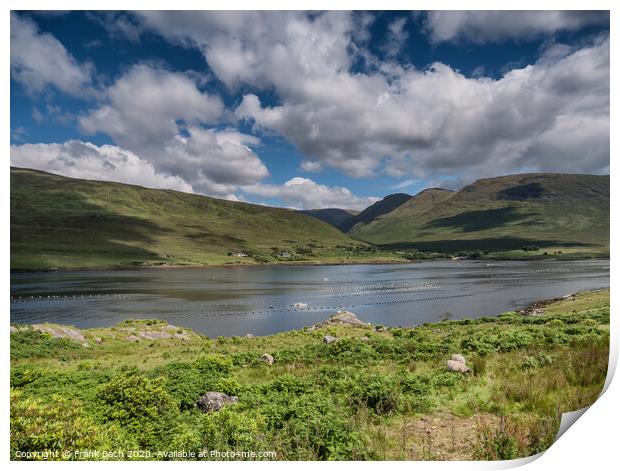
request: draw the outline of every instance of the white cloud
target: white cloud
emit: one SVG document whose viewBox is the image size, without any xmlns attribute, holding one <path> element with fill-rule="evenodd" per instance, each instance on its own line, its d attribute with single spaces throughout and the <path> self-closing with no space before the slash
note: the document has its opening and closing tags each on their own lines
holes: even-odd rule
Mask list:
<svg viewBox="0 0 620 471">
<path fill-rule="evenodd" d="M 236 111 L 238 117 L 253 120 L 256 127 L 274 130 L 283 135 L 298 147 L 307 159 L 337 168 L 353 176 L 368 176 L 380 171 L 395 177 L 429 178 L 439 174 L 461 172 L 473 177 L 533 170 L 566 169 L 568 160 L 560 147 L 546 144 L 562 133 L 566 122 L 578 119 L 583 125 L 578 139 L 572 140 L 570 165 L 574 171 L 605 172 L 608 167 L 609 153 L 609 39 L 603 36 L 587 47 L 543 55 L 538 62 L 519 69 L 513 69 L 497 80 L 482 77 L 468 78 L 445 64 L 437 63 L 425 71 L 391 66 L 392 75 L 339 72 L 326 76 L 300 78 L 296 93 L 281 92 L 283 104 L 271 107 L 263 106 L 255 95 L 246 95 Z"/>
<path fill-rule="evenodd" d="M 159 173 L 154 169 L 152 165 L 131 152 L 112 145 L 97 146 L 91 143 L 72 140 L 62 144 L 54 143 L 11 145 L 11 165 L 26 168 L 32 168 L 70 177 L 96 180 L 111 181 L 140 185 L 151 188 L 173 189 L 186 192 L 192 192 L 192 187 L 180 178 Z"/>
<path fill-rule="evenodd" d="M 408 39 L 409 35 L 406 29 L 407 23 L 407 17 L 400 17 L 391 22 L 388 26 L 387 31 L 387 41 L 384 48 L 387 55 L 392 58 L 398 54 L 405 43 Z"/>
<path fill-rule="evenodd" d="M 216 123 L 222 115 L 224 107 L 220 99 L 199 91 L 193 80 L 181 73 L 168 71 L 146 65 L 135 65 L 120 77 L 105 92 L 104 103 L 98 108 L 81 117 L 79 121 L 83 130 L 88 133 L 105 132 L 124 148 L 145 150 L 151 147 L 160 147 L 163 142 L 167 142 L 179 132 L 181 122 L 187 124 Z"/>
<path fill-rule="evenodd" d="M 279 89 L 296 89 L 294 82 L 305 74 L 314 76 L 328 74 L 335 69 L 347 68 L 350 60 L 348 55 L 349 35 L 353 30 L 354 24 L 350 14 L 345 12 L 331 12 L 309 15 L 304 12 L 216 11 L 147 11 L 137 13 L 145 26 L 178 43 L 197 47 L 201 50 L 214 73 L 229 87 L 235 87 L 241 84 L 265 85 L 276 84 Z"/>
<path fill-rule="evenodd" d="M 272 198 L 281 198 L 287 206 L 299 209 L 330 208 L 334 207 L 346 209 L 363 209 L 380 199 L 376 197 L 370 197 L 360 198 L 352 194 L 350 190 L 344 187 L 332 187 L 319 184 L 308 178 L 294 177 L 286 182 L 282 185 L 260 184 L 250 185 L 243 187 L 243 191 L 249 194 Z"/>
<path fill-rule="evenodd" d="M 288 204 L 305 208 L 332 206 L 359 208 L 367 206 L 369 198 L 356 198 L 347 188 L 329 187 L 297 177 L 280 186 L 260 183 L 270 173 L 255 151 L 261 144 L 258 138 L 232 128 L 235 119 L 249 121 L 255 133 L 275 131 L 297 147 L 305 157 L 299 168 L 310 173 L 330 166 L 355 177 L 383 174 L 410 180 L 435 179 L 442 175 L 457 175 L 461 180 L 525 170 L 599 172 L 609 171 L 609 37 L 601 36 L 577 47 L 549 42 L 536 62 L 506 71 L 500 79 L 485 78 L 482 68 L 471 78 L 440 62 L 424 70 L 398 64 L 392 57 L 406 38 L 405 20 L 390 24 L 386 58 L 374 57 L 364 45 L 368 38 L 369 17 L 342 12 L 141 12 L 128 19 L 138 35 L 147 29 L 183 46 L 199 48 L 214 75 L 232 91 L 243 90 L 245 94 L 234 112 L 226 111 L 221 99 L 200 90 L 206 77 L 142 64 L 126 70 L 111 86 L 99 93 L 100 104 L 78 119 L 84 132 L 108 134 L 120 148 L 152 166 L 154 173 L 180 179 L 197 192 L 234 199 L 241 191 L 265 197 L 279 197 Z M 465 38 L 474 41 L 501 40 L 501 36 L 490 23 L 505 24 L 506 18 L 493 12 L 478 12 L 475 21 L 458 15 L 442 20 L 434 14 L 428 17 L 430 31 L 441 41 Z M 546 31 L 573 30 L 601 21 L 601 14 L 525 12 L 511 17 L 514 24 L 505 27 L 507 37 L 532 37 Z M 76 68 L 82 68 L 55 39 L 38 33 L 32 23 L 25 22 L 31 37 L 59 45 Z M 273 92 L 277 103 L 269 106 L 259 100 L 260 91 Z M 369 65 L 366 70 L 352 69 L 360 58 Z M 486 15 L 484 33 L 475 27 Z M 49 85 L 62 89 L 53 82 L 43 81 L 39 88 Z M 45 66 L 39 76 L 50 75 Z"/>
<path fill-rule="evenodd" d="M 603 37 L 577 48 L 551 43 L 535 63 L 507 71 L 499 80 L 485 78 L 483 68 L 472 79 L 444 64 L 436 63 L 426 70 L 405 67 L 387 58 L 380 59 L 354 45 L 351 39 L 359 36 L 356 17 L 345 13 L 219 12 L 189 13 L 147 12 L 140 14 L 145 25 L 173 41 L 200 49 L 217 77 L 231 88 L 244 85 L 261 89 L 274 89 L 280 101 L 276 106 L 263 106 L 256 93 L 246 93 L 235 112 L 237 118 L 253 121 L 255 131 L 266 130 L 278 132 L 296 146 L 305 157 L 301 170 L 309 171 L 327 166 L 338 169 L 353 177 L 370 176 L 382 173 L 396 177 L 433 178 L 439 174 L 459 172 L 463 177 L 565 167 L 563 156 L 551 151 L 560 148 L 545 144 L 561 131 L 562 121 L 578 116 L 584 125 L 580 140 L 573 142 L 573 171 L 603 172 L 608 167 L 609 149 L 609 38 Z M 521 31 L 526 37 L 525 23 L 535 30 L 535 26 L 552 22 L 554 30 L 573 29 L 601 22 L 601 14 L 538 12 L 513 16 L 514 35 Z M 392 23 L 389 34 L 400 39 L 406 37 L 405 21 Z M 362 55 L 373 71 L 351 72 L 351 65 Z M 474 18 L 485 18 L 488 12 L 473 12 Z M 487 17 L 486 21 L 492 24 L 494 17 Z"/>
<path fill-rule="evenodd" d="M 438 42 L 466 39 L 475 43 L 482 43 L 492 41 L 500 41 L 509 39 L 522 40 L 552 34 L 559 31 L 576 31 L 588 26 L 609 24 L 609 13 L 601 11 L 454 11 L 429 11 L 426 21 L 426 26 L 433 41 Z"/>
<path fill-rule="evenodd" d="M 220 98 L 201 92 L 197 87 L 195 77 L 176 72 L 172 72 L 142 64 L 132 67 L 104 92 L 104 102 L 97 108 L 79 118 L 81 128 L 88 133 L 102 132 L 108 135 L 120 146 L 133 152 L 151 164 L 157 171 L 177 176 L 192 185 L 194 191 L 211 195 L 231 198 L 237 184 L 254 184 L 270 174 L 268 170 L 251 148 L 260 144 L 259 138 L 230 129 L 205 129 L 205 125 L 221 123 L 224 113 L 224 106 Z"/>
<path fill-rule="evenodd" d="M 91 94 L 93 67 L 87 63 L 79 63 L 53 35 L 46 33 L 41 33 L 35 23 L 12 12 L 11 17 L 11 77 L 22 84 L 30 93 L 37 93 L 51 87 L 68 94 L 76 96 L 83 96 Z"/>
<path fill-rule="evenodd" d="M 305 161 L 302 161 L 300 166 L 301 170 L 305 171 L 306 172 L 318 172 L 322 170 L 322 166 L 320 162 L 304 160 Z"/>
</svg>

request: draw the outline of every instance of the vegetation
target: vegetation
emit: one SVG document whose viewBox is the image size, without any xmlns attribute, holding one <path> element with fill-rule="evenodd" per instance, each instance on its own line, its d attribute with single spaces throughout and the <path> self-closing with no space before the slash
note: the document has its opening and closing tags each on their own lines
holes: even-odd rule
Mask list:
<svg viewBox="0 0 620 471">
<path fill-rule="evenodd" d="M 402 205 L 412 198 L 411 195 L 403 193 L 398 193 L 387 196 L 381 200 L 376 202 L 359 213 L 341 222 L 337 227 L 338 227 L 345 232 L 351 231 L 355 226 L 359 224 L 361 225 L 366 224 L 384 215 L 389 213 Z"/>
<path fill-rule="evenodd" d="M 351 236 L 394 250 L 416 249 L 420 251 L 454 254 L 460 251 L 477 251 L 494 258 L 520 258 L 609 256 L 609 176 L 562 174 L 525 174 L 499 177 L 479 180 L 455 193 L 437 189 L 425 190 L 391 211 L 356 226 L 350 232 Z"/>
<path fill-rule="evenodd" d="M 442 322 L 409 328 L 326 325 L 262 337 L 207 338 L 182 328 L 170 327 L 165 322 L 129 320 L 115 327 L 83 330 L 88 346 L 16 326 L 11 335 L 11 459 L 42 459 L 45 450 L 47 459 L 262 459 L 251 452 L 274 451 L 279 460 L 506 459 L 530 455 L 545 450 L 555 438 L 561 412 L 583 408 L 596 400 L 606 377 L 609 347 L 609 290 L 584 293 L 545 306 L 543 315 L 530 316 L 512 312 L 491 318 L 451 320 L 448 312 Z M 238 396 L 238 401 L 215 412 L 203 413 L 193 403 L 208 390 Z M 464 355 L 473 374 L 448 372 L 445 363 L 456 352 Z M 276 359 L 271 367 L 259 359 L 266 351 Z M 322 342 L 326 333 L 339 339 L 330 345 Z M 179 334 L 159 337 L 150 333 L 164 331 Z M 86 455 L 83 450 L 94 450 L 97 454 Z M 230 450 L 230 455 L 212 454 Z"/>
<path fill-rule="evenodd" d="M 334 208 L 324 208 L 322 209 L 301 210 L 300 212 L 314 217 L 335 227 L 340 229 L 343 224 L 351 218 L 359 214 L 359 211 Z"/>
<path fill-rule="evenodd" d="M 292 210 L 228 201 L 169 190 L 156 190 L 116 183 L 73 179 L 32 170 L 11 168 L 11 269 L 126 268 L 148 266 L 298 262 L 353 263 L 357 261 L 390 261 L 398 258 L 384 251 L 375 251 L 370 259 L 367 253 L 356 255 L 347 249 L 369 244 L 354 240 L 337 229 L 314 218 Z M 311 251 L 302 252 L 304 247 L 312 247 Z"/>
<path fill-rule="evenodd" d="M 456 193 L 436 188 L 427 189 L 413 197 L 405 194 L 390 195 L 359 213 L 336 209 L 297 211 L 223 200 L 166 190 L 155 190 L 117 183 L 72 179 L 32 170 L 11 168 L 11 270 L 101 268 L 132 268 L 148 266 L 184 266 L 218 264 L 292 263 L 373 263 L 455 257 L 482 258 L 576 258 L 609 256 L 609 176 L 546 174 L 517 175 L 480 180 Z"/>
</svg>

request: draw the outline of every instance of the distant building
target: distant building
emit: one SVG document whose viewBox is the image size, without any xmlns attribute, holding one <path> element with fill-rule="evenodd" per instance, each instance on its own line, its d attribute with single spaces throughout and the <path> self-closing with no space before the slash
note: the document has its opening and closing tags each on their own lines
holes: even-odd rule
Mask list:
<svg viewBox="0 0 620 471">
<path fill-rule="evenodd" d="M 290 257 L 290 253 L 286 251 L 284 251 L 280 253 L 280 257 L 286 258 Z"/>
<path fill-rule="evenodd" d="M 242 252 L 237 252 L 232 254 L 234 255 L 232 256 L 237 257 L 247 257 L 248 255 L 246 253 Z"/>
</svg>

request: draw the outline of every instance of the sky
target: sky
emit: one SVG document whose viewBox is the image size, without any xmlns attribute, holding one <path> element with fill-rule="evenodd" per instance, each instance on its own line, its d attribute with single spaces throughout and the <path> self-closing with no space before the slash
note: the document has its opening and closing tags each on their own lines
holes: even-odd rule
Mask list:
<svg viewBox="0 0 620 471">
<path fill-rule="evenodd" d="M 11 165 L 42 170 L 71 177 L 114 181 L 189 192 L 233 200 L 303 209 L 335 207 L 360 210 L 392 192 L 416 193 L 431 186 L 458 189 L 480 178 L 526 172 L 609 173 L 610 145 L 609 12 L 550 11 L 312 12 L 182 12 L 32 12 L 11 13 Z"/>
</svg>

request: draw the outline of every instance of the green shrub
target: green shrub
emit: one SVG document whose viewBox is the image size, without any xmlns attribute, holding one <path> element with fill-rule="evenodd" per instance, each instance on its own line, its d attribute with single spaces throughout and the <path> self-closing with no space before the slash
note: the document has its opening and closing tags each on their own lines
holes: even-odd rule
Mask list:
<svg viewBox="0 0 620 471">
<path fill-rule="evenodd" d="M 265 421 L 260 415 L 255 413 L 249 414 L 237 411 L 232 407 L 228 407 L 215 412 L 207 414 L 201 417 L 199 428 L 202 436 L 202 447 L 208 450 L 219 450 L 223 451 L 231 449 L 243 451 L 255 451 L 261 448 L 260 443 L 264 436 Z"/>
<path fill-rule="evenodd" d="M 320 393 L 304 394 L 287 404 L 281 404 L 279 414 L 282 419 L 275 431 L 274 442 L 280 444 L 281 453 L 289 460 L 342 460 L 371 459 L 376 458 L 365 440 L 364 435 L 354 423 L 349 420 L 350 414 L 348 410 L 339 406 L 331 396 Z M 270 408 L 269 413 L 274 411 Z"/>
<path fill-rule="evenodd" d="M 20 365 L 18 366 L 11 366 L 10 373 L 10 383 L 11 387 L 22 387 L 35 381 L 42 376 L 41 371 L 37 369 L 27 365 Z"/>
<path fill-rule="evenodd" d="M 86 349 L 75 341 L 62 338 L 52 338 L 49 334 L 45 334 L 34 330 L 29 329 L 12 333 L 10 336 L 10 355 L 11 359 L 39 358 L 57 358 L 62 360 L 66 360 L 83 357 L 88 353 Z"/>
<path fill-rule="evenodd" d="M 402 396 L 397 388 L 397 383 L 389 378 L 377 378 L 363 386 L 362 394 L 360 398 L 364 405 L 379 415 L 390 415 L 402 409 L 403 404 L 403 400 Z"/>
<path fill-rule="evenodd" d="M 128 447 L 124 443 L 117 428 L 98 425 L 89 417 L 84 414 L 84 406 L 80 401 L 67 399 L 60 396 L 52 396 L 46 403 L 33 399 L 25 398 L 20 391 L 11 391 L 10 402 L 11 430 L 10 441 L 11 455 L 12 459 L 25 459 L 16 456 L 16 452 L 48 452 L 57 453 L 49 459 L 80 459 L 72 452 L 86 450 L 108 450 Z M 43 459 L 35 455 L 31 459 Z"/>
<path fill-rule="evenodd" d="M 195 360 L 194 364 L 198 371 L 204 374 L 217 374 L 228 375 L 233 365 L 232 360 L 226 356 L 219 354 L 206 354 Z"/>
<path fill-rule="evenodd" d="M 323 355 L 326 359 L 350 364 L 367 362 L 374 357 L 374 352 L 372 348 L 364 342 L 351 338 L 342 338 L 336 342 L 326 345 L 323 351 Z"/>
<path fill-rule="evenodd" d="M 173 362 L 155 370 L 155 375 L 164 377 L 167 392 L 175 399 L 181 410 L 185 410 L 192 409 L 200 396 L 210 389 L 210 385 L 213 385 L 220 377 L 220 375 L 207 376 L 199 371 L 195 366 L 193 362 Z"/>
<path fill-rule="evenodd" d="M 239 382 L 233 378 L 224 378 L 217 381 L 214 389 L 217 391 L 225 393 L 225 394 L 237 396 L 241 390 L 241 386 Z"/>
<path fill-rule="evenodd" d="M 536 354 L 531 356 L 526 356 L 522 364 L 522 369 L 536 369 L 544 367 L 553 363 L 553 359 L 550 355 L 540 352 Z"/>
<path fill-rule="evenodd" d="M 140 374 L 121 375 L 99 389 L 98 398 L 101 405 L 101 415 L 104 420 L 116 422 L 136 438 L 139 446 L 147 448 L 153 447 L 160 443 L 163 437 L 168 435 L 171 429 L 170 424 L 177 415 L 178 410 L 176 402 L 166 389 L 164 377 L 149 378 Z"/>
</svg>

